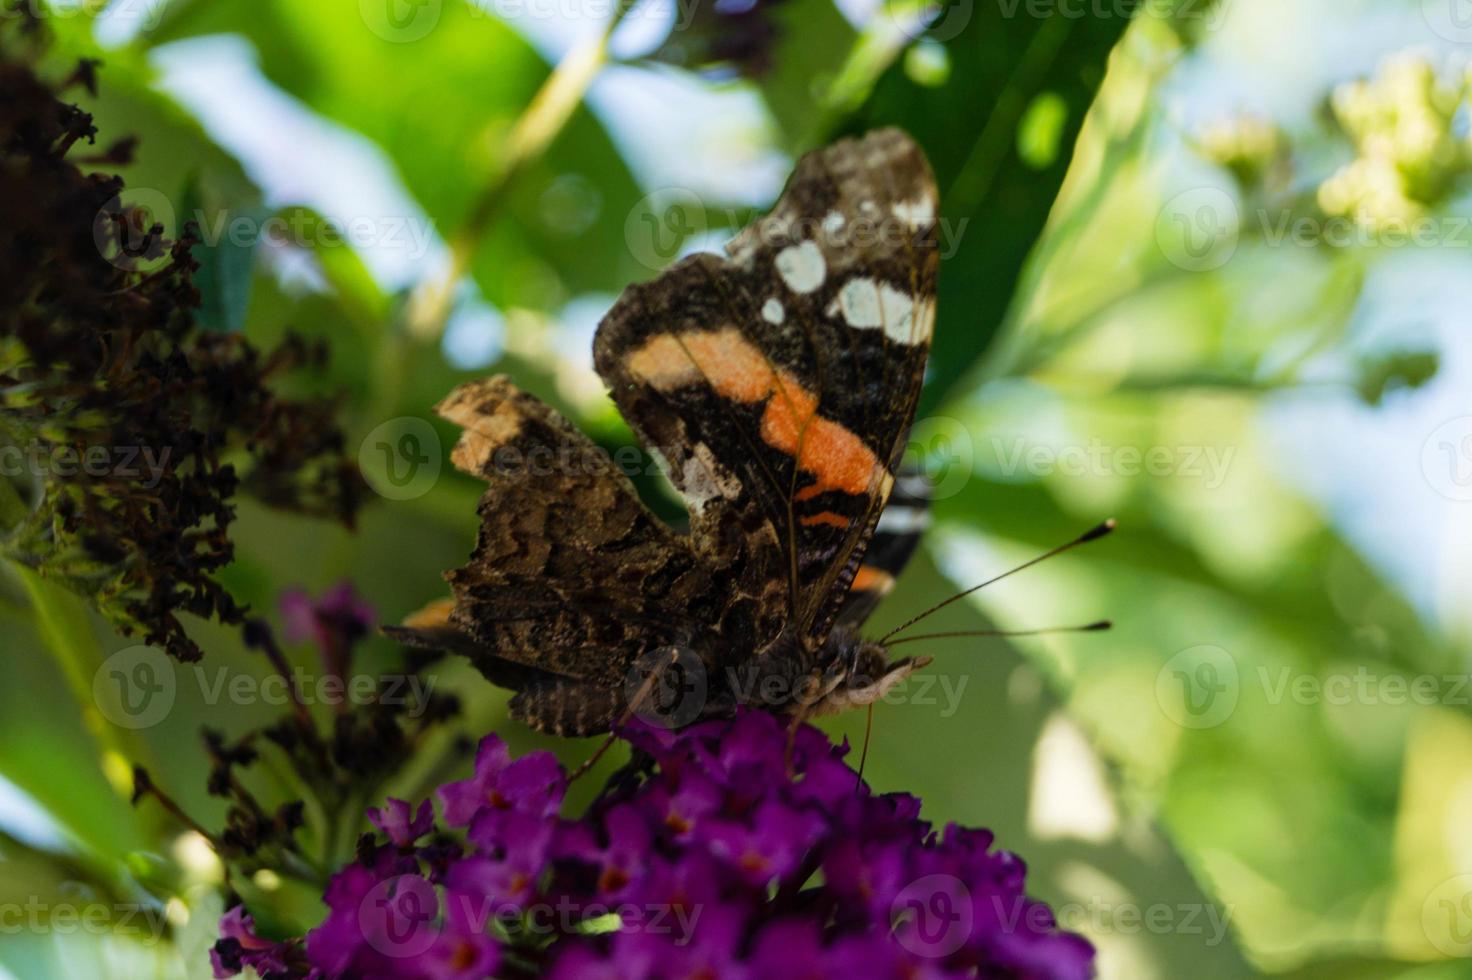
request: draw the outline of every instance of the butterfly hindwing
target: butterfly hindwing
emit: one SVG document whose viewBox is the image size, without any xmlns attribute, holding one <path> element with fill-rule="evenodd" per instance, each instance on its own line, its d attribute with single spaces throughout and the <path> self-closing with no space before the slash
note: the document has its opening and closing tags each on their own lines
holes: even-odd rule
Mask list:
<svg viewBox="0 0 1472 980">
<path fill-rule="evenodd" d="M 602 323 L 595 339 L 595 363 L 624 416 L 650 450 L 663 458 L 672 481 L 690 505 L 693 544 L 732 599 L 728 611 L 757 648 L 785 628 L 814 642 L 823 638 L 843 605 L 889 493 L 920 389 L 934 316 L 936 190 L 928 166 L 912 140 L 895 130 L 884 130 L 804 156 L 775 208 L 727 245 L 727 257 L 692 255 L 649 283 L 629 288 Z"/>
<path fill-rule="evenodd" d="M 901 472 L 887 505 L 877 525 L 864 559 L 857 572 L 839 612 L 837 622 L 852 626 L 861 625 L 893 587 L 898 576 L 913 555 L 929 522 L 930 487 L 926 477 L 918 472 Z"/>
<path fill-rule="evenodd" d="M 468 564 L 447 574 L 453 597 L 446 614 L 432 626 L 440 635 L 430 644 L 430 623 L 419 626 L 428 645 L 457 645 L 538 673 L 528 676 L 491 662 L 481 669 L 519 677 L 518 687 L 545 686 L 548 681 L 585 682 L 611 688 L 622 684 L 631 663 L 641 652 L 664 644 L 688 642 L 715 615 L 719 604 L 710 579 L 685 537 L 673 531 L 642 505 L 629 480 L 601 450 L 551 408 L 499 376 L 458 387 L 436 410 L 464 430 L 451 456 L 456 467 L 489 483 L 480 503 L 481 529 Z"/>
</svg>

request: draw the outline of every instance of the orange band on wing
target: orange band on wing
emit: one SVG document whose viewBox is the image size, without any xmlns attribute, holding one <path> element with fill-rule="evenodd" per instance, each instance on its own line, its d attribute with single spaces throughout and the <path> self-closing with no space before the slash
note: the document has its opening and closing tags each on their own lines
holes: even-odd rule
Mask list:
<svg viewBox="0 0 1472 980">
<path fill-rule="evenodd" d="M 846 530 L 851 524 L 850 519 L 840 514 L 830 511 L 825 511 L 817 514 L 805 516 L 799 519 L 799 523 L 805 526 L 827 525 Z"/>
<path fill-rule="evenodd" d="M 777 450 L 796 457 L 798 468 L 814 476 L 815 482 L 799 492 L 802 499 L 837 490 L 852 495 L 865 495 L 884 474 L 878 459 L 862 440 L 847 428 L 817 414 L 817 400 L 791 373 L 775 371 L 767 358 L 736 329 L 728 327 L 718 331 L 688 331 L 678 335 L 664 334 L 652 338 L 630 356 L 628 366 L 633 375 L 665 392 L 707 381 L 720 396 L 745 404 L 768 400 L 761 422 L 761 439 Z"/>
<path fill-rule="evenodd" d="M 852 591 L 862 592 L 867 591 L 887 591 L 892 585 L 894 580 L 891 574 L 872 565 L 864 564 L 858 569 L 850 587 Z"/>
</svg>

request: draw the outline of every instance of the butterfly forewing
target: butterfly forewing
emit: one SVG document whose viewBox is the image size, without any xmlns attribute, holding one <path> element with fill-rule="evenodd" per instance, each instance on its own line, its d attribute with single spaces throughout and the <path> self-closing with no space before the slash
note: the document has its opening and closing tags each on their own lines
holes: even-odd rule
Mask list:
<svg viewBox="0 0 1472 980">
<path fill-rule="evenodd" d="M 758 647 L 786 629 L 819 643 L 838 614 L 890 491 L 920 388 L 934 318 L 936 189 L 924 156 L 907 136 L 886 129 L 805 156 L 774 209 L 728 245 L 726 258 L 697 254 L 652 281 L 628 289 L 600 326 L 595 342 L 595 363 L 625 417 L 651 451 L 664 458 L 670 478 L 690 504 L 694 542 L 733 596 L 727 629 L 741 627 Z"/>
</svg>

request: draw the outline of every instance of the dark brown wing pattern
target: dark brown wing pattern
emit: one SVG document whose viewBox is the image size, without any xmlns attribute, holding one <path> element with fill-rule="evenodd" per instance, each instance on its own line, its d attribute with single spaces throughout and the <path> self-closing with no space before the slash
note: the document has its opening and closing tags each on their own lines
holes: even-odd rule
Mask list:
<svg viewBox="0 0 1472 980">
<path fill-rule="evenodd" d="M 727 246 L 727 257 L 693 255 L 650 282 L 628 288 L 601 324 L 594 343 L 595 364 L 622 413 L 690 505 L 690 534 L 675 532 L 646 509 L 611 460 L 552 409 L 500 377 L 458 388 L 437 410 L 465 430 L 452 456 L 458 468 L 487 480 L 479 539 L 468 565 L 448 574 L 453 601 L 393 632 L 408 643 L 464 651 L 490 680 L 518 691 L 512 713 L 541 730 L 573 735 L 605 731 L 626 708 L 631 670 L 643 655 L 669 646 L 698 650 L 719 687 L 722 667 L 751 660 L 780 637 L 816 650 L 840 613 L 850 623 L 867 614 L 912 545 L 881 535 L 873 566 L 862 564 L 894 480 L 919 393 L 934 315 L 936 190 L 925 158 L 908 137 L 888 129 L 804 156 L 776 207 Z M 711 689 L 711 700 L 729 702 L 729 692 Z"/>
<path fill-rule="evenodd" d="M 701 253 L 682 261 L 652 282 L 628 288 L 601 325 L 595 340 L 595 363 L 623 414 L 649 449 L 665 459 L 671 479 L 690 504 L 695 547 L 734 597 L 726 630 L 739 629 L 758 649 L 786 629 L 817 645 L 825 636 L 846 596 L 890 490 L 921 385 L 934 315 L 936 189 L 928 166 L 916 144 L 897 130 L 884 130 L 804 156 L 776 207 L 728 245 L 726 258 Z"/>
<path fill-rule="evenodd" d="M 458 387 L 436 410 L 465 429 L 451 456 L 456 467 L 489 482 L 478 509 L 483 524 L 469 564 L 447 574 L 454 601 L 436 623 L 427 617 L 390 633 L 413 644 L 464 651 L 490 679 L 521 691 L 512 712 L 539 728 L 573 735 L 604 730 L 621 709 L 625 679 L 638 654 L 666 644 L 690 644 L 704 625 L 717 619 L 720 604 L 709 575 L 684 536 L 673 531 L 641 504 L 632 486 L 605 453 L 547 405 L 500 376 Z"/>
</svg>

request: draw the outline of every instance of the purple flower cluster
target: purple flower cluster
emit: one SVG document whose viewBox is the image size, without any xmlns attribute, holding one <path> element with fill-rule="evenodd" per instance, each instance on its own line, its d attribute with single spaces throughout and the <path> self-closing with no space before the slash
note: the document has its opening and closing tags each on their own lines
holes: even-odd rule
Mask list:
<svg viewBox="0 0 1472 980">
<path fill-rule="evenodd" d="M 436 832 L 432 807 L 394 800 L 369 816 L 383 836 L 366 836 L 358 861 L 336 874 L 326 894 L 329 916 L 301 942 L 275 943 L 258 938 L 241 909 L 231 910 L 213 957 L 218 978 L 252 965 L 265 979 L 365 977 L 470 980 L 496 975 L 564 978 L 829 976 L 1038 978 L 1070 980 L 1092 976 L 1093 950 L 1085 940 L 1059 930 L 1048 907 L 1025 897 L 1023 861 L 993 847 L 990 833 L 949 826 L 939 833 L 918 818 L 920 803 L 914 796 L 872 794 L 821 731 L 803 726 L 792 743 L 779 719 L 751 710 L 730 721 L 704 723 L 676 732 L 640 727 L 625 733 L 635 756 L 579 821 L 558 816 L 568 779 L 550 752 L 514 759 L 494 734 L 482 740 L 472 778 L 440 787 L 441 823 L 464 834 Z"/>
</svg>

